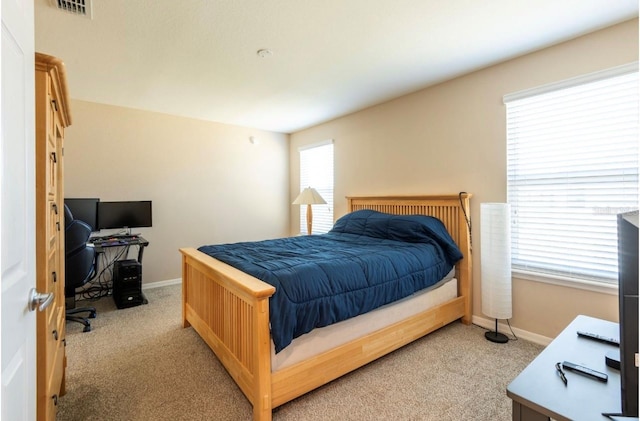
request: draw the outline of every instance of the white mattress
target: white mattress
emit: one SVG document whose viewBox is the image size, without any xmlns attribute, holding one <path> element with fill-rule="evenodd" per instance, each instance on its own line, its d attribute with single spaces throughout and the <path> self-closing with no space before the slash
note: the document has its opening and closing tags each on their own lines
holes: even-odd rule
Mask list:
<svg viewBox="0 0 640 421">
<path fill-rule="evenodd" d="M 384 306 L 362 315 L 325 327 L 316 329 L 293 340 L 291 344 L 279 353 L 275 355 L 275 348 L 272 341 L 271 348 L 271 371 L 274 372 L 309 358 L 402 320 L 457 297 L 457 278 L 445 282 L 436 288 L 420 291 L 399 301 Z"/>
</svg>

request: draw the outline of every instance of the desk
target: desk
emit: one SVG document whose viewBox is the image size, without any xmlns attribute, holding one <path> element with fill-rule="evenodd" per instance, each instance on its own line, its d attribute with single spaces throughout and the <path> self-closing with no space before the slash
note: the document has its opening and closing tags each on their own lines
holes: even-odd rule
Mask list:
<svg viewBox="0 0 640 421">
<path fill-rule="evenodd" d="M 604 421 L 608 419 L 602 413 L 619 413 L 621 409 L 620 372 L 605 365 L 605 354 L 610 351 L 616 351 L 618 347 L 576 336 L 578 330 L 590 332 L 613 338 L 619 338 L 619 324 L 580 315 L 507 387 L 507 394 L 513 401 L 513 421 L 546 421 L 550 417 L 556 420 L 591 420 Z M 600 382 L 570 371 L 565 370 L 568 384 L 564 385 L 555 369 L 555 362 L 569 361 L 608 374 L 608 383 Z"/>
<path fill-rule="evenodd" d="M 149 245 L 149 242 L 141 236 L 115 236 L 111 237 L 107 237 L 91 238 L 89 242 L 93 245 L 96 253 L 103 253 L 106 248 L 115 247 L 120 247 L 139 246 L 138 255 L 137 259 L 139 263 L 142 263 L 143 252 L 145 247 Z"/>
</svg>

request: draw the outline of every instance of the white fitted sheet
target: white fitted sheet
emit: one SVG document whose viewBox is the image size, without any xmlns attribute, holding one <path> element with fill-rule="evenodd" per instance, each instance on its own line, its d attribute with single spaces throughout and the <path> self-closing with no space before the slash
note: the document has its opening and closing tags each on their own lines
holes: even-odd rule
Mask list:
<svg viewBox="0 0 640 421">
<path fill-rule="evenodd" d="M 432 289 L 423 290 L 401 300 L 383 306 L 365 314 L 322 328 L 317 328 L 306 334 L 294 339 L 292 343 L 279 353 L 275 355 L 275 348 L 272 341 L 271 346 L 271 371 L 274 372 L 309 358 L 390 325 L 457 297 L 457 279 L 453 278 Z"/>
</svg>

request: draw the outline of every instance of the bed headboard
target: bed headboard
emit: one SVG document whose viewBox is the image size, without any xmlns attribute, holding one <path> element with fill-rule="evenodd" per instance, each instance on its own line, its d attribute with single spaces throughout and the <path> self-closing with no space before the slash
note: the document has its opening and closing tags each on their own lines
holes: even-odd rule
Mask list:
<svg viewBox="0 0 640 421">
<path fill-rule="evenodd" d="M 459 280 L 459 288 L 458 295 L 465 296 L 467 308 L 465 312 L 470 319 L 471 311 L 472 268 L 469 209 L 469 200 L 472 194 L 465 193 L 448 195 L 420 196 L 393 196 L 347 197 L 348 212 L 364 209 L 369 209 L 391 214 L 406 215 L 417 214 L 433 216 L 441 220 L 465 257 L 457 264 L 457 276 Z"/>
<path fill-rule="evenodd" d="M 364 209 L 369 209 L 391 214 L 406 215 L 419 214 L 433 216 L 441 220 L 456 243 L 461 248 L 469 236 L 467 221 L 469 213 L 469 199 L 472 195 L 467 193 L 452 195 L 430 196 L 391 196 L 369 197 L 347 197 L 349 212 Z"/>
</svg>

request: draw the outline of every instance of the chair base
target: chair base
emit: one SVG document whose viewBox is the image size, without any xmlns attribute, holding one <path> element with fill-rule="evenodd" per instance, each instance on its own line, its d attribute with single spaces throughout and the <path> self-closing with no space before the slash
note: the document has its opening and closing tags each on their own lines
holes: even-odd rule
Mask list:
<svg viewBox="0 0 640 421">
<path fill-rule="evenodd" d="M 80 308 L 74 308 L 66 310 L 65 316 L 67 321 L 71 321 L 79 323 L 84 325 L 83 332 L 87 332 L 91 331 L 91 325 L 88 319 L 96 317 L 96 309 L 93 307 L 84 307 Z M 76 315 L 79 313 L 83 313 L 88 312 L 88 316 L 84 317 Z"/>
</svg>

